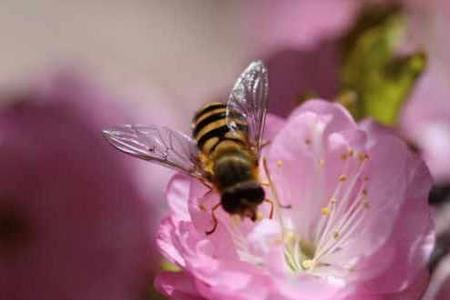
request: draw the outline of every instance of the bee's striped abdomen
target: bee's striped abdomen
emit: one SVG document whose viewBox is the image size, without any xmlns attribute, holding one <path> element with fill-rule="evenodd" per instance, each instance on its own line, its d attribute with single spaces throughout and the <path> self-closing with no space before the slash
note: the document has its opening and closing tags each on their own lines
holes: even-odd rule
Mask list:
<svg viewBox="0 0 450 300">
<path fill-rule="evenodd" d="M 205 154 L 210 155 L 217 147 L 223 141 L 233 142 L 237 144 L 246 145 L 247 129 L 247 124 L 243 123 L 242 121 L 238 122 L 238 129 L 233 131 L 227 126 L 226 117 L 226 105 L 218 102 L 205 104 L 196 114 L 193 120 L 193 136 L 197 143 L 198 148 Z"/>
</svg>

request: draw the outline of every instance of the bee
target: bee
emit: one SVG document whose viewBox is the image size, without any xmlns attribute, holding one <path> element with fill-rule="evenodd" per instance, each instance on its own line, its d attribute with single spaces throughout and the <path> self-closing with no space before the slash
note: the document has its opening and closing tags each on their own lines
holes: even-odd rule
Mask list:
<svg viewBox="0 0 450 300">
<path fill-rule="evenodd" d="M 205 234 L 210 234 L 214 232 L 218 223 L 215 212 L 220 206 L 229 214 L 249 218 L 254 222 L 257 218 L 257 207 L 265 201 L 269 202 L 273 208 L 271 201 L 265 197 L 265 192 L 260 181 L 258 168 L 262 144 L 262 138 L 268 103 L 268 75 L 266 66 L 260 61 L 253 61 L 243 72 L 236 81 L 226 104 L 216 102 L 208 103 L 199 109 L 193 118 L 192 127 L 192 138 L 166 127 L 131 125 L 125 125 L 103 130 L 104 137 L 117 149 L 138 158 L 157 163 L 187 174 L 199 180 L 220 194 L 220 202 L 211 209 L 214 227 Z"/>
</svg>

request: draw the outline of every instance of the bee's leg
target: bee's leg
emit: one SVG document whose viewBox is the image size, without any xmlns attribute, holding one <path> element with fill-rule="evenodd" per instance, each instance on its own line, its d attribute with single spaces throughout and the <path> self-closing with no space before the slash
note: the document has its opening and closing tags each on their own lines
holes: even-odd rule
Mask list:
<svg viewBox="0 0 450 300">
<path fill-rule="evenodd" d="M 212 187 L 208 187 L 208 191 L 206 192 L 205 193 L 202 197 L 203 198 L 204 198 L 210 194 L 212 191 L 213 193 L 213 188 Z"/>
<path fill-rule="evenodd" d="M 209 195 L 214 189 L 212 185 L 211 185 L 209 181 L 205 180 L 200 178 L 199 181 L 208 189 L 205 193 L 201 198 L 202 199 L 203 199 Z M 200 210 L 205 211 L 207 210 L 207 207 L 201 203 L 199 203 L 198 206 Z"/>
<path fill-rule="evenodd" d="M 271 143 L 271 141 L 269 140 L 264 140 L 266 141 L 263 140 L 260 146 L 260 149 L 262 149 Z"/>
<path fill-rule="evenodd" d="M 264 202 L 266 202 L 270 204 L 269 220 L 270 219 L 274 218 L 273 217 L 274 208 L 274 204 L 272 200 L 268 199 L 265 199 Z"/>
<path fill-rule="evenodd" d="M 201 178 L 199 178 L 199 181 L 207 188 L 211 190 L 213 189 L 212 185 L 211 184 L 208 180 Z"/>
<path fill-rule="evenodd" d="M 202 203 L 199 203 L 198 205 L 199 209 L 203 211 L 207 211 L 208 210 L 206 206 Z M 201 199 L 203 199 L 208 196 L 212 191 L 213 193 L 213 188 L 209 187 L 209 190 L 203 195 Z"/>
<path fill-rule="evenodd" d="M 216 229 L 218 225 L 218 221 L 216 215 L 215 216 L 215 212 L 221 205 L 221 203 L 219 201 L 211 210 L 211 214 L 213 222 L 213 226 L 212 229 L 205 232 L 207 236 L 213 233 Z"/>
</svg>

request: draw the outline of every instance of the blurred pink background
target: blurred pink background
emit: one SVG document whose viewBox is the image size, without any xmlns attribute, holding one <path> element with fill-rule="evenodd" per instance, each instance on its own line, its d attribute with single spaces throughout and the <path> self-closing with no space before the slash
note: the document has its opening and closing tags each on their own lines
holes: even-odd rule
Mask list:
<svg viewBox="0 0 450 300">
<path fill-rule="evenodd" d="M 336 66 L 337 58 L 335 40 L 352 22 L 354 15 L 362 1 L 352 0 L 256 1 L 220 1 L 198 0 L 147 1 L 139 0 L 120 1 L 80 0 L 76 1 L 56 0 L 1 0 L 0 5 L 0 87 L 2 93 L 14 94 L 63 68 L 77 70 L 83 79 L 102 90 L 102 105 L 117 110 L 125 103 L 127 114 L 118 118 L 103 117 L 109 112 L 96 105 L 83 104 L 83 109 L 92 110 L 89 119 L 98 121 L 91 129 L 91 137 L 100 139 L 100 123 L 126 122 L 151 123 L 168 126 L 189 133 L 191 116 L 201 103 L 212 100 L 223 100 L 237 76 L 251 59 L 265 58 L 272 72 L 271 82 L 273 111 L 286 115 L 292 107 L 294 97 L 304 90 L 312 87 L 324 96 L 331 97 L 336 93 Z M 411 20 L 410 40 L 429 52 L 430 69 L 421 81 L 402 117 L 402 125 L 409 136 L 422 146 L 433 173 L 445 182 L 450 179 L 450 159 L 447 151 L 450 146 L 450 41 L 448 34 L 450 15 L 450 0 L 419 1 L 405 0 Z M 165 186 L 172 172 L 144 162 L 131 162 L 117 153 L 111 153 L 111 160 L 123 160 L 132 165 L 132 175 L 138 192 L 145 196 L 145 208 L 152 212 L 145 218 L 141 213 L 136 215 L 155 225 L 166 207 L 163 196 Z M 113 207 L 111 214 L 129 212 L 126 205 Z M 140 238 L 153 233 L 157 229 L 148 227 L 136 240 L 145 244 Z M 0 106 L 9 105 L 12 98 L 0 96 Z M 0 252 L 0 278 L 8 269 L 2 265 Z M 25 282 L 29 279 L 21 273 L 14 279 Z M 142 204 L 139 200 L 132 208 L 137 211 Z M 65 235 L 62 227 L 54 236 Z M 102 294 L 97 299 L 106 299 L 108 293 Z M 160 264 L 153 262 L 151 267 L 158 269 Z M 15 292 L 13 287 L 9 295 L 9 300 Z M 79 259 L 88 266 L 90 261 Z M 97 101 L 94 96 L 87 101 Z M 96 114 L 103 116 L 96 120 Z"/>
<path fill-rule="evenodd" d="M 10 84 L 12 79 L 20 80 L 27 74 L 39 72 L 58 63 L 73 63 L 88 71 L 91 76 L 102 81 L 111 89 L 119 93 L 135 92 L 141 90 L 151 90 L 153 85 L 171 94 L 164 100 L 151 97 L 144 92 L 137 97 L 141 101 L 156 103 L 167 101 L 177 105 L 177 109 L 193 110 L 191 102 L 206 101 L 213 91 L 219 90 L 229 85 L 250 56 L 249 45 L 251 41 L 243 39 L 237 20 L 239 1 L 135 1 L 101 1 L 97 0 L 63 1 L 49 0 L 27 1 L 22 0 L 16 1 L 5 0 L 0 2 L 0 33 L 2 37 L 2 48 L 0 58 L 0 83 Z"/>
</svg>

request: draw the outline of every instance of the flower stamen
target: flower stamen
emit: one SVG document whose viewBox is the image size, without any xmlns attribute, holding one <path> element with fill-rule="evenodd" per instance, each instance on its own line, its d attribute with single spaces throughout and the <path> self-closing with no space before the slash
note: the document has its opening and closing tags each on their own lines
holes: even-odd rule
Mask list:
<svg viewBox="0 0 450 300">
<path fill-rule="evenodd" d="M 319 159 L 319 166 L 322 167 L 325 165 L 325 160 L 323 159 Z"/>
<path fill-rule="evenodd" d="M 344 174 L 343 174 L 339 176 L 338 179 L 340 182 L 343 182 L 347 180 L 347 176 Z"/>
<path fill-rule="evenodd" d="M 315 261 L 311 259 L 306 259 L 304 260 L 303 260 L 301 264 L 302 264 L 302 268 L 306 269 L 304 270 L 309 270 L 313 268 L 314 268 L 315 264 Z"/>
<path fill-rule="evenodd" d="M 349 157 L 354 157 L 354 153 L 351 149 L 340 157 L 347 162 L 344 165 L 344 172 L 339 175 L 337 179 L 338 183 L 334 192 L 329 200 L 329 204 L 321 209 L 321 214 L 327 218 L 325 220 L 321 219 L 318 229 L 316 242 L 317 250 L 312 259 L 315 262 L 309 266 L 315 266 L 322 265 L 318 262 L 327 254 L 342 249 L 342 247 L 359 227 L 364 218 L 364 211 L 370 207 L 367 197 L 368 193 L 365 184 L 361 184 L 355 197 L 352 196 L 352 192 L 357 184 L 359 179 L 364 169 L 364 162 L 369 159 L 368 154 L 361 152 L 358 153 L 357 158 L 360 162 L 350 179 L 347 175 L 349 171 L 349 163 L 354 160 L 348 160 Z M 341 195 L 341 191 L 345 182 L 346 188 Z M 368 178 L 364 175 L 363 182 L 367 182 Z M 340 194 L 341 202 L 336 200 Z"/>
<path fill-rule="evenodd" d="M 330 207 L 323 207 L 321 210 L 322 215 L 327 217 L 328 216 L 330 215 L 330 211 L 331 211 Z"/>
</svg>

